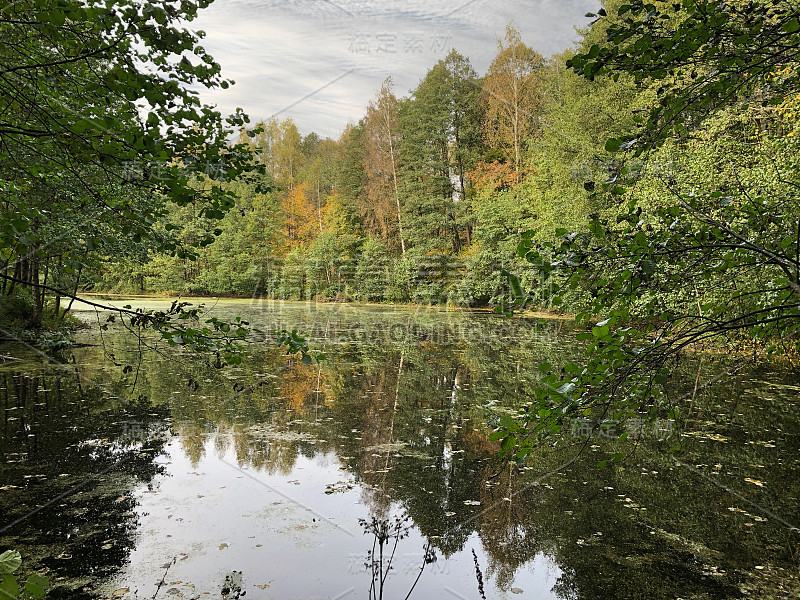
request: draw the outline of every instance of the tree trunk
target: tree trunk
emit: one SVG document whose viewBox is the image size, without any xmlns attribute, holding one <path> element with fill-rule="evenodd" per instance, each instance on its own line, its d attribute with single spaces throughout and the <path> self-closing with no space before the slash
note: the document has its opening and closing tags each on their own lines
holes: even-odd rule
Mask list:
<svg viewBox="0 0 800 600">
<path fill-rule="evenodd" d="M 317 207 L 319 223 L 319 230 L 321 234 L 323 230 L 322 216 L 321 213 L 321 204 L 320 183 L 318 178 L 317 183 Z"/>
<path fill-rule="evenodd" d="M 70 301 L 68 305 L 64 310 L 61 316 L 61 321 L 65 318 L 72 306 L 78 291 L 79 287 L 79 283 L 82 271 L 82 264 L 77 274 L 74 289 L 72 296 L 73 296 Z"/>
<path fill-rule="evenodd" d="M 39 287 L 39 267 L 38 260 L 34 259 L 29 259 L 30 263 L 29 268 L 29 284 L 32 290 L 34 298 L 34 307 L 33 320 L 35 328 L 40 328 L 42 324 L 43 318 L 44 290 Z M 31 253 L 35 252 L 35 248 Z"/>
<path fill-rule="evenodd" d="M 394 151 L 388 102 L 387 101 L 386 106 L 385 120 L 389 146 L 395 199 L 397 211 L 397 215 L 399 235 L 402 253 L 404 256 L 406 252 L 402 223 L 401 208 L 399 198 L 399 193 L 395 155 Z"/>
<path fill-rule="evenodd" d="M 56 320 L 60 318 L 61 298 L 60 294 L 56 294 L 54 301 L 54 305 L 53 314 Z M 56 268 L 57 269 L 56 273 L 60 273 L 62 264 L 62 258 L 63 257 L 59 256 Z M 58 287 L 57 285 L 53 287 Z"/>
</svg>

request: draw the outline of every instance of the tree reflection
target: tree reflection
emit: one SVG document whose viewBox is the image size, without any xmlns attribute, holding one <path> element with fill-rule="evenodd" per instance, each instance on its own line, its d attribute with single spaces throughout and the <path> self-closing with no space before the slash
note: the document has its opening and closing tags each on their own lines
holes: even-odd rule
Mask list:
<svg viewBox="0 0 800 600">
<path fill-rule="evenodd" d="M 0 371 L 0 403 L 3 409 L 0 449 L 4 458 L 0 496 L 0 547 L 24 548 L 26 568 L 45 571 L 55 585 L 48 598 L 90 598 L 95 585 L 118 570 L 132 549 L 137 522 L 134 512 L 136 504 L 131 492 L 138 484 L 150 482 L 162 469 L 154 462 L 169 437 L 168 410 L 154 408 L 142 397 L 123 403 L 111 388 L 88 385 L 80 372 L 67 373 L 40 368 L 36 369 Z M 81 590 L 70 589 L 76 581 L 81 581 Z"/>
<path fill-rule="evenodd" d="M 487 439 L 487 404 L 514 411 L 531 396 L 540 376 L 531 366 L 546 359 L 557 370 L 578 348 L 548 340 L 510 345 L 498 336 L 485 335 L 480 322 L 477 343 L 444 339 L 429 327 L 423 341 L 346 340 L 324 348 L 328 358 L 321 366 L 305 366 L 273 349 L 258 350 L 246 364 L 222 373 L 209 372 L 203 364 L 145 356 L 136 391 L 107 375 L 110 393 L 85 388 L 78 377 L 33 370 L 2 370 L 4 488 L 0 495 L 4 524 L 98 472 L 85 487 L 38 512 L 36 518 L 3 534 L 2 545 L 27 545 L 52 572 L 73 578 L 90 572 L 96 579 L 117 569 L 129 553 L 136 524 L 130 491 L 159 472 L 154 460 L 165 442 L 156 437 L 138 443 L 122 430 L 134 422 L 145 431 L 172 423 L 182 450 L 195 467 L 209 457 L 234 455 L 238 465 L 270 474 L 290 474 L 301 457 L 336 456 L 342 467 L 360 487 L 375 545 L 367 564 L 372 579 L 371 598 L 397 595 L 384 590 L 393 543 L 401 541 L 391 515 L 402 509 L 427 543 L 426 553 L 446 559 L 468 548 L 467 541 L 477 534 L 488 562 L 482 576 L 488 597 L 492 587 L 507 591 L 537 557 L 547 556 L 561 568 L 555 591 L 562 598 L 627 598 L 633 589 L 641 598 L 726 597 L 737 593 L 737 581 L 765 559 L 788 564 L 792 559 L 781 524 L 772 519 L 756 520 L 738 498 L 676 465 L 668 451 L 673 442 L 644 438 L 635 457 L 615 468 L 597 469 L 597 463 L 609 453 L 630 448 L 630 442 L 597 438 L 568 470 L 537 479 L 575 456 L 571 446 L 531 455 L 523 468 L 496 459 L 497 445 Z M 791 522 L 800 520 L 796 505 L 783 500 L 799 497 L 798 463 L 786 459 L 800 442 L 797 413 L 786 409 L 797 388 L 797 375 L 752 372 L 711 391 L 692 393 L 695 381 L 709 379 L 720 367 L 707 360 L 681 363 L 675 397 L 688 393 L 683 410 L 690 435 L 685 437 L 680 459 Z M 92 348 L 83 351 L 96 380 L 105 377 Z M 81 553 L 83 543 L 100 550 Z M 766 485 L 744 483 L 748 478 Z"/>
</svg>

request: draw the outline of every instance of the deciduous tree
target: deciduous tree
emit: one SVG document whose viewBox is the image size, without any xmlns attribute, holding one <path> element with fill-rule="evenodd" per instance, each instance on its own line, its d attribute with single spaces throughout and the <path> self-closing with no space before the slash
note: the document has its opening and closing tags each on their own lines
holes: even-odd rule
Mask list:
<svg viewBox="0 0 800 600">
<path fill-rule="evenodd" d="M 489 145 L 504 152 L 515 168 L 519 172 L 523 165 L 522 161 L 524 145 L 540 125 L 539 112 L 541 104 L 540 73 L 544 65 L 544 57 L 522 42 L 521 35 L 512 22 L 506 26 L 505 40 L 497 40 L 498 52 L 489 67 L 488 73 L 483 81 L 483 94 L 486 107 L 485 124 L 485 134 Z"/>
</svg>

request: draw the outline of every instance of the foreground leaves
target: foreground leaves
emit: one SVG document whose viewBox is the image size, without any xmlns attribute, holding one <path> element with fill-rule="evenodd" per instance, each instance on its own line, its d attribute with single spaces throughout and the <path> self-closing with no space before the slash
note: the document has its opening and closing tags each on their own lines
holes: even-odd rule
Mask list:
<svg viewBox="0 0 800 600">
<path fill-rule="evenodd" d="M 19 584 L 16 578 L 13 574 L 22 564 L 22 559 L 19 552 L 12 550 L 8 550 L 0 554 L 0 576 L 2 576 L 0 583 L 0 599 L 6 600 L 33 599 L 42 598 L 45 594 L 49 585 L 48 579 L 42 575 L 36 574 L 31 575 L 25 582 L 23 590 L 20 590 Z"/>
</svg>

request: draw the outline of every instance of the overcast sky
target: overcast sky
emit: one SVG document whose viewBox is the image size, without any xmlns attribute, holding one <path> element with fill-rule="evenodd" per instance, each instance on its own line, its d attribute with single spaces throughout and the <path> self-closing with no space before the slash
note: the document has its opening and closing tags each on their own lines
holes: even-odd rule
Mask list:
<svg viewBox="0 0 800 600">
<path fill-rule="evenodd" d="M 337 137 L 349 121 L 356 122 L 386 76 L 392 76 L 397 96 L 404 96 L 419 83 L 429 69 L 453 48 L 469 57 L 478 74 L 483 75 L 496 52 L 496 37 L 502 37 L 506 24 L 513 19 L 522 35 L 523 41 L 547 57 L 571 46 L 577 38 L 575 27 L 589 24 L 585 14 L 599 9 L 601 0 L 453 0 L 216 0 L 190 27 L 208 34 L 202 44 L 221 64 L 224 76 L 237 82 L 229 90 L 202 91 L 203 102 L 216 105 L 226 115 L 241 107 L 255 120 L 275 115 L 281 118 L 292 117 L 303 135 L 313 131 L 323 136 Z"/>
</svg>

